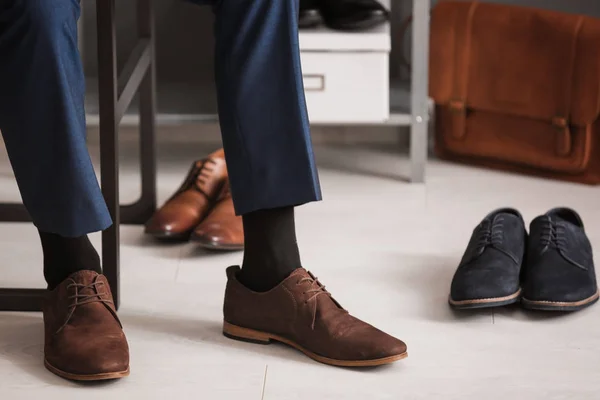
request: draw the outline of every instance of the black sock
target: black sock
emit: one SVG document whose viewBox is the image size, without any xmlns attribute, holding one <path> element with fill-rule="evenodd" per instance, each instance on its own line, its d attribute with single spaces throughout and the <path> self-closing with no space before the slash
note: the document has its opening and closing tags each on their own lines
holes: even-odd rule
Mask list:
<svg viewBox="0 0 600 400">
<path fill-rule="evenodd" d="M 73 238 L 63 237 L 56 234 L 43 232 L 39 231 L 43 250 L 44 260 L 44 276 L 48 285 L 48 289 L 52 290 L 73 273 L 83 270 L 91 270 L 102 274 L 100 258 L 97 252 L 90 241 L 87 235 Z"/>
<path fill-rule="evenodd" d="M 256 211 L 243 215 L 243 219 L 245 242 L 244 258 L 241 272 L 239 276 L 240 281 L 251 290 L 262 292 L 270 290 L 286 278 L 292 272 L 301 266 L 299 251 L 296 239 L 294 212 L 293 206 L 274 209 Z"/>
</svg>

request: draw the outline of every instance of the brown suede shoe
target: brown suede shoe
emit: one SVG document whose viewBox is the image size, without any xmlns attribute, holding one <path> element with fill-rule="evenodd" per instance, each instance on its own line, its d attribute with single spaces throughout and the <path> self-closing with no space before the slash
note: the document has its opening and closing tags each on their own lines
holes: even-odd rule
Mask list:
<svg viewBox="0 0 600 400">
<path fill-rule="evenodd" d="M 228 179 L 226 164 L 223 149 L 209 155 L 206 159 L 195 162 L 192 166 L 184 182 L 174 195 L 160 208 L 156 212 L 146 224 L 145 233 L 160 239 L 188 240 L 193 230 L 207 215 L 221 192 L 223 185 Z"/>
<path fill-rule="evenodd" d="M 212 250 L 232 251 L 244 249 L 244 235 L 242 218 L 236 215 L 228 183 L 226 183 L 216 205 L 210 212 L 207 218 L 197 226 L 192 235 L 191 240 L 198 243 L 202 247 Z"/>
<path fill-rule="evenodd" d="M 316 361 L 336 366 L 351 367 L 365 367 L 382 365 L 397 361 L 407 356 L 406 345 L 401 341 L 348 314 L 331 296 L 314 276 L 302 268 L 296 270 L 278 286 L 268 292 L 262 293 L 253 292 L 241 284 L 236 277 L 240 267 L 231 267 L 227 269 L 228 281 L 225 295 L 224 312 L 224 335 L 230 338 L 263 344 L 267 344 L 274 340 L 294 347 Z"/>
<path fill-rule="evenodd" d="M 53 290 L 48 293 L 44 302 L 43 312 L 45 331 L 45 346 L 44 351 L 46 368 L 58 376 L 71 380 L 88 381 L 114 379 L 129 376 L 129 353 L 128 344 L 115 310 L 109 285 L 105 277 L 93 271 L 80 271 L 73 274 Z"/>
</svg>

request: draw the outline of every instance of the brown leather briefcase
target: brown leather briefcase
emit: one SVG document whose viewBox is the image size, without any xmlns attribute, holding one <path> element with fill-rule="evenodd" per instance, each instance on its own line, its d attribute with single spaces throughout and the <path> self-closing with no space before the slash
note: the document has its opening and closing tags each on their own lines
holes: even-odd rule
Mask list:
<svg viewBox="0 0 600 400">
<path fill-rule="evenodd" d="M 589 184 L 600 184 L 600 19 L 529 8 L 470 1 L 441 1 L 432 12 L 430 64 L 430 94 L 436 105 L 436 152 L 440 158 Z"/>
</svg>

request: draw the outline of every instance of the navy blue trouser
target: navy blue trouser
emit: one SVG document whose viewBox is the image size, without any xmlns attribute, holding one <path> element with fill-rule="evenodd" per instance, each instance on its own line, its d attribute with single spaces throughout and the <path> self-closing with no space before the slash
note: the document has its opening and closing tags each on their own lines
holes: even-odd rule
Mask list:
<svg viewBox="0 0 600 400">
<path fill-rule="evenodd" d="M 77 46 L 77 22 L 80 12 L 79 0 L 0 0 L 0 126 L 23 200 L 35 224 L 40 230 L 67 236 L 77 236 L 107 228 L 111 223 L 86 147 L 84 100 L 85 82 Z M 212 5 L 216 16 L 215 34 L 216 38 L 215 62 L 220 121 L 235 207 L 238 214 L 264 209 L 295 205 L 320 200 L 321 195 L 312 149 L 301 74 L 297 26 L 298 0 L 191 0 L 196 3 Z"/>
</svg>

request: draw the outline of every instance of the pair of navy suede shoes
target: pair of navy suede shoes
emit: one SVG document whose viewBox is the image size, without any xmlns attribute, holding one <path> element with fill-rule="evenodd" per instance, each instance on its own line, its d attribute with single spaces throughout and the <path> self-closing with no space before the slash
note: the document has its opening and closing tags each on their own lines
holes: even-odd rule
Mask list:
<svg viewBox="0 0 600 400">
<path fill-rule="evenodd" d="M 576 311 L 594 304 L 599 299 L 591 244 L 585 232 L 581 217 L 574 210 L 567 208 L 555 208 L 531 221 L 528 235 L 521 213 L 508 207 L 489 213 L 474 230 L 466 250 L 452 281 L 449 302 L 452 307 L 462 309 L 497 307 L 519 302 L 527 309 L 558 311 Z"/>
</svg>

